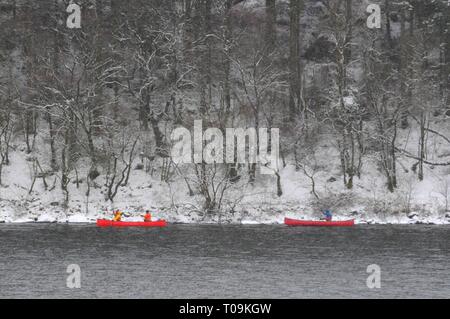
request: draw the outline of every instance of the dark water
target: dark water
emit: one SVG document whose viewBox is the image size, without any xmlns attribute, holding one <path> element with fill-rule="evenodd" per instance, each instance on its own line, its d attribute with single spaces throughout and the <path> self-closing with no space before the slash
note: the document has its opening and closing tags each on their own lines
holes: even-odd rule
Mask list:
<svg viewBox="0 0 450 319">
<path fill-rule="evenodd" d="M 364 297 L 375 298 L 450 297 L 450 228 L 445 226 L 356 226 L 352 228 L 292 228 L 281 226 L 199 226 L 175 225 L 162 229 L 100 229 L 92 225 L 77 226 L 61 225 L 0 225 L 0 298 L 34 297 L 79 298 L 95 297 L 104 298 L 188 298 L 201 297 L 220 298 L 246 297 L 279 298 L 359 298 Z M 381 267 L 381 289 L 369 289 L 366 284 L 367 266 L 375 263 Z M 78 264 L 81 268 L 81 289 L 69 289 L 66 285 L 68 264 Z"/>
</svg>

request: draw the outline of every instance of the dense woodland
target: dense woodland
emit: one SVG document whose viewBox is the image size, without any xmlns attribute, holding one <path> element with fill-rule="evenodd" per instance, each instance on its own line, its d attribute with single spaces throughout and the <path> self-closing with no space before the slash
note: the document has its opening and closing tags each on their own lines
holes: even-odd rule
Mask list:
<svg viewBox="0 0 450 319">
<path fill-rule="evenodd" d="M 450 5 L 447 0 L 376 0 L 370 1 L 326 0 L 78 0 L 82 17 L 80 30 L 66 28 L 68 0 L 0 0 L 0 191 L 12 181 L 2 178 L 4 171 L 14 164 L 11 154 L 18 152 L 25 156 L 32 170 L 27 192 L 32 195 L 38 185 L 48 192 L 60 192 L 67 203 L 75 190 L 83 185 L 83 194 L 87 196 L 95 189 L 101 189 L 106 201 L 113 202 L 120 189 L 130 183 L 135 171 L 155 177 L 166 183 L 181 183 L 192 196 L 199 196 L 202 210 L 213 213 L 225 209 L 223 204 L 232 189 L 252 185 L 269 178 L 277 196 L 282 197 L 284 192 L 281 170 L 292 164 L 311 187 L 312 198 L 320 199 L 315 173 L 328 168 L 317 164 L 321 141 L 327 140 L 338 156 L 327 159 L 330 165 L 339 165 L 341 172 L 336 181 L 345 190 L 352 190 L 356 181 L 365 179 L 365 162 L 374 161 L 387 191 L 394 193 L 400 187 L 399 170 L 408 171 L 419 181 L 426 179 L 426 167 L 450 167 L 450 151 L 436 153 L 428 140 L 437 138 L 450 149 Z M 256 165 L 199 163 L 179 168 L 170 159 L 170 131 L 177 126 L 191 127 L 197 119 L 203 119 L 203 127 L 252 127 L 280 128 L 281 167 L 270 177 L 260 176 Z M 381 6 L 381 29 L 367 28 L 367 7 L 371 2 Z M 400 137 L 414 132 L 406 148 Z"/>
</svg>

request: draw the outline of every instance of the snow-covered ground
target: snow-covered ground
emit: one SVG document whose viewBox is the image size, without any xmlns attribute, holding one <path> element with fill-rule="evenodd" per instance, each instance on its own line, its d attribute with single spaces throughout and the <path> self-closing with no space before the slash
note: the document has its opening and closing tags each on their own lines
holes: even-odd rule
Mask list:
<svg viewBox="0 0 450 319">
<path fill-rule="evenodd" d="M 155 218 L 162 218 L 172 223 L 213 223 L 272 224 L 283 223 L 284 217 L 303 219 L 319 219 L 321 209 L 332 209 L 336 220 L 354 218 L 357 223 L 400 224 L 430 223 L 435 224 L 450 224 L 450 212 L 445 209 L 446 198 L 449 194 L 450 176 L 448 167 L 437 167 L 425 166 L 425 180 L 419 181 L 416 174 L 409 168 L 415 162 L 401 157 L 398 171 L 399 187 L 393 194 L 387 190 L 384 177 L 377 167 L 376 160 L 370 158 L 364 163 L 361 179 L 355 178 L 353 190 L 348 190 L 343 186 L 337 151 L 325 138 L 320 144 L 316 157 L 314 178 L 318 200 L 311 191 L 311 180 L 301 171 L 296 171 L 293 165 L 288 165 L 280 171 L 283 194 L 280 198 L 276 194 L 275 176 L 259 176 L 255 185 L 245 185 L 229 191 L 222 214 L 206 215 L 201 212 L 202 199 L 199 195 L 189 196 L 188 190 L 182 178 L 175 174 L 169 183 L 161 182 L 158 173 L 151 174 L 133 167 L 128 186 L 121 186 L 113 204 L 105 199 L 101 175 L 96 182 L 99 188 L 91 188 L 90 198 L 86 198 L 86 185 L 81 177 L 79 187 L 73 182 L 69 183 L 70 197 L 67 208 L 63 208 L 63 195 L 60 189 L 58 175 L 46 177 L 47 191 L 41 179 L 37 180 L 31 193 L 29 191 L 32 181 L 30 155 L 26 154 L 19 144 L 10 156 L 11 165 L 4 167 L 3 184 L 0 188 L 0 222 L 14 223 L 33 222 L 88 223 L 95 222 L 97 218 L 111 218 L 113 209 L 121 209 L 130 215 L 123 220 L 139 220 L 146 209 L 150 210 Z M 438 138 L 430 138 L 437 155 L 444 152 L 446 145 Z M 45 151 L 47 145 L 43 146 L 32 155 L 38 157 L 41 163 L 48 163 L 48 155 Z M 416 140 L 415 131 L 402 132 L 406 144 L 410 143 L 412 148 Z M 80 176 L 85 176 L 85 172 L 79 171 Z"/>
</svg>

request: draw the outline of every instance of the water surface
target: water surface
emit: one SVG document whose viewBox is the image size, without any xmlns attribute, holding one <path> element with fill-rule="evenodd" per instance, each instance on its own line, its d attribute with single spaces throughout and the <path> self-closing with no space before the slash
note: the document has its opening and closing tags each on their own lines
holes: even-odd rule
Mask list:
<svg viewBox="0 0 450 319">
<path fill-rule="evenodd" d="M 358 225 L 352 228 L 291 228 L 280 225 L 264 226 L 171 225 L 166 228 L 98 228 L 94 225 L 31 224 L 1 224 L 0 229 L 0 298 L 211 298 L 406 298 L 421 297 L 425 298 L 450 297 L 450 227 L 417 225 L 399 226 L 374 226 Z M 70 263 L 81 266 L 81 289 L 70 289 L 66 287 L 67 267 Z M 381 289 L 369 289 L 366 284 L 367 266 L 375 263 L 381 267 Z"/>
</svg>

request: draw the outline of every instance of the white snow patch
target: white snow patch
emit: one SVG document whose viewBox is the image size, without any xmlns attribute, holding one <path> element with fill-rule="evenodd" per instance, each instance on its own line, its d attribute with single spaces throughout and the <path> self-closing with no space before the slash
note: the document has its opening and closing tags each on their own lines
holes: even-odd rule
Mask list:
<svg viewBox="0 0 450 319">
<path fill-rule="evenodd" d="M 81 214 L 75 214 L 73 215 L 72 215 L 67 218 L 67 222 L 72 223 L 89 223 L 93 222 L 93 219 L 89 218 L 85 215 Z"/>
</svg>

